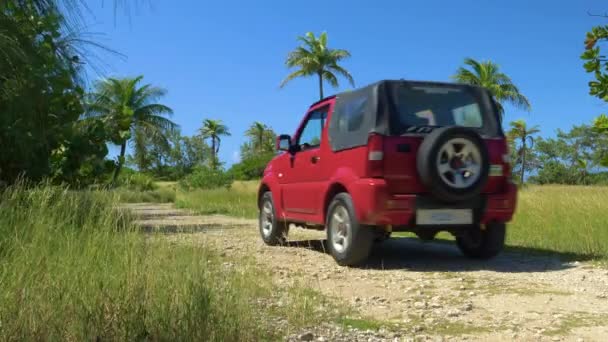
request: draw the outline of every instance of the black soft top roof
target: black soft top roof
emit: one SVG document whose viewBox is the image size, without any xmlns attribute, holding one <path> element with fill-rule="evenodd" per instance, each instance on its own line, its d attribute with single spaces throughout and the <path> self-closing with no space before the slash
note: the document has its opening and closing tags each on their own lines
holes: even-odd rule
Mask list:
<svg viewBox="0 0 608 342">
<path fill-rule="evenodd" d="M 391 113 L 396 113 L 395 102 L 398 87 L 431 86 L 466 88 L 476 97 L 482 108 L 483 114 L 488 119 L 484 121 L 484 127 L 477 130 L 483 135 L 503 135 L 495 105 L 488 91 L 484 88 L 471 85 L 441 82 L 398 80 L 382 80 L 354 90 L 340 93 L 331 97 L 336 97 L 334 110 L 329 123 L 329 130 L 330 144 L 335 151 L 366 145 L 369 133 L 376 133 L 386 135 L 391 135 Z"/>
</svg>

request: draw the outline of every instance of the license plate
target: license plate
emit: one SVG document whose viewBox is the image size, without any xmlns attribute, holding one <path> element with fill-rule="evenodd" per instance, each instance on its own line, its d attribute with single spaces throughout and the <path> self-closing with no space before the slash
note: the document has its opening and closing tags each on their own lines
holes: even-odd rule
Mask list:
<svg viewBox="0 0 608 342">
<path fill-rule="evenodd" d="M 418 209 L 416 217 L 416 223 L 419 225 L 458 225 L 473 224 L 473 213 L 471 209 Z"/>
</svg>

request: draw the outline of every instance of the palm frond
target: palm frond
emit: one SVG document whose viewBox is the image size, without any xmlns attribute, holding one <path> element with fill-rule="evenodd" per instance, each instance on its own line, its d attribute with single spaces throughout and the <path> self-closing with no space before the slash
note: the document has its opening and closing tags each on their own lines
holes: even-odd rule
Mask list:
<svg viewBox="0 0 608 342">
<path fill-rule="evenodd" d="M 350 57 L 352 55 L 347 50 L 341 49 L 332 49 L 328 47 L 328 37 L 326 32 L 322 32 L 317 38 L 312 32 L 308 32 L 303 36 L 296 37 L 302 44 L 289 53 L 285 62 L 287 68 L 297 68 L 280 83 L 280 88 L 283 88 L 287 83 L 296 78 L 301 77 L 306 77 L 319 74 L 334 87 L 339 87 L 338 79 L 333 72 L 346 78 L 350 84 L 354 86 L 354 80 L 351 74 L 337 63 L 342 60 Z"/>
<path fill-rule="evenodd" d="M 340 86 L 339 85 L 337 78 L 332 72 L 328 70 L 324 70 L 322 73 L 322 76 L 324 80 L 328 82 L 331 86 L 336 87 Z"/>
<path fill-rule="evenodd" d="M 348 80 L 348 81 L 352 87 L 355 87 L 355 83 L 353 78 L 352 76 L 347 70 L 340 66 L 336 64 L 330 66 L 330 69 L 336 72 Z"/>
<path fill-rule="evenodd" d="M 311 76 L 307 72 L 301 69 L 295 71 L 290 74 L 283 80 L 279 86 L 281 88 L 282 88 L 289 82 L 299 77 L 307 76 Z"/>
<path fill-rule="evenodd" d="M 153 115 L 161 115 L 165 114 L 170 116 L 173 114 L 173 110 L 169 107 L 161 104 L 151 104 L 141 107 L 137 108 L 134 113 L 134 117 L 137 119 L 141 117 L 145 118 L 145 117 Z"/>
<path fill-rule="evenodd" d="M 151 114 L 135 119 L 135 125 L 144 124 L 153 126 L 164 131 L 171 131 L 178 130 L 179 126 L 170 120 L 164 117 L 157 115 L 153 115 Z"/>
<path fill-rule="evenodd" d="M 504 113 L 504 102 L 509 103 L 516 107 L 523 109 L 527 111 L 531 111 L 531 106 L 530 102 L 513 83 L 510 77 L 500 71 L 499 65 L 491 61 L 479 62 L 471 58 L 465 58 L 464 63 L 466 67 L 460 67 L 452 77 L 456 82 L 485 87 L 490 91 L 496 103 L 498 110 L 502 117 Z"/>
</svg>

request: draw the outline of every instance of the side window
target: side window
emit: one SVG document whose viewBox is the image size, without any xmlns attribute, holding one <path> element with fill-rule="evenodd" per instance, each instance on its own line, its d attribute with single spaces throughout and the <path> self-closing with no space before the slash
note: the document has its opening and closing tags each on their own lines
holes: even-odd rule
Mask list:
<svg viewBox="0 0 608 342">
<path fill-rule="evenodd" d="M 306 149 L 315 148 L 319 146 L 321 141 L 322 131 L 326 121 L 328 109 L 329 108 L 325 107 L 324 108 L 311 112 L 299 136 L 297 143 L 301 151 Z"/>
<path fill-rule="evenodd" d="M 361 97 L 353 99 L 346 103 L 344 105 L 339 114 L 337 111 L 334 115 L 337 115 L 337 127 L 339 132 L 345 133 L 352 132 L 360 130 L 364 119 L 365 110 L 367 105 L 368 99 L 366 96 L 361 96 Z"/>
</svg>

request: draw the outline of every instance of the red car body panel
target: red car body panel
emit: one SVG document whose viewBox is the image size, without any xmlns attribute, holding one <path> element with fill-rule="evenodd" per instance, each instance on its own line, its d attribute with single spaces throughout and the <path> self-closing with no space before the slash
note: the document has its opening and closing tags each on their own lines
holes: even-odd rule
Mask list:
<svg viewBox="0 0 608 342">
<path fill-rule="evenodd" d="M 370 170 L 369 147 L 364 146 L 333 152 L 330 147 L 327 127 L 333 112 L 335 98 L 329 98 L 314 105 L 309 109 L 293 137 L 293 142 L 297 140 L 311 112 L 329 106 L 329 111 L 322 131 L 320 147 L 295 153 L 284 152 L 276 157 L 268 164 L 260 185 L 260 195 L 265 191 L 272 191 L 278 217 L 289 222 L 299 222 L 311 225 L 322 225 L 326 222 L 325 211 L 335 192 L 346 191 L 352 196 L 355 209 L 355 214 L 361 223 L 372 225 L 408 226 L 414 222 L 417 197 L 427 193 L 417 174 L 416 153 L 425 135 L 384 137 L 382 141 L 384 154 L 381 177 L 375 177 Z M 479 223 L 504 222 L 511 220 L 516 204 L 516 187 L 510 180 L 510 166 L 504 159 L 508 152 L 505 138 L 485 138 L 491 166 L 501 170 L 500 176 L 490 176 L 483 192 L 486 204 Z"/>
</svg>

